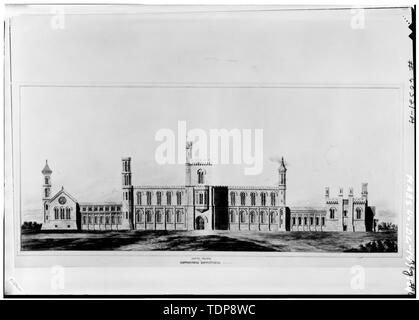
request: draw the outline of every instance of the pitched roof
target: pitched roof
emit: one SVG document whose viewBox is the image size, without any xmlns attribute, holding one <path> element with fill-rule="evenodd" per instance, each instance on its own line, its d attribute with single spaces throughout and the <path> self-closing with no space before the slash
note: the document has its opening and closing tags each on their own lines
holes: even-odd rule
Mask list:
<svg viewBox="0 0 419 320">
<path fill-rule="evenodd" d="M 284 163 L 284 159 L 282 156 L 279 169 L 281 171 L 286 171 L 285 162 Z"/>
<path fill-rule="evenodd" d="M 51 202 L 56 199 L 59 195 L 64 194 L 72 200 L 73 202 L 78 203 L 78 201 L 65 190 L 64 191 L 64 187 L 62 187 L 60 191 L 55 194 L 54 197 L 51 198 L 50 202 Z"/>
<path fill-rule="evenodd" d="M 46 163 L 42 171 L 42 174 L 51 174 L 52 172 L 52 171 L 48 165 L 48 161 L 46 159 Z"/>
</svg>

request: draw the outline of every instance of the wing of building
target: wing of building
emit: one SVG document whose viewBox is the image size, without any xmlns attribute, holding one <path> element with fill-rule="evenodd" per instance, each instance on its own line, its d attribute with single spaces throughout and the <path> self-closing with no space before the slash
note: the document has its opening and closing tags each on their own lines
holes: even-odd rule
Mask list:
<svg viewBox="0 0 419 320">
<path fill-rule="evenodd" d="M 324 206 L 320 208 L 310 207 L 288 207 L 286 201 L 286 165 L 282 157 L 278 170 L 278 184 L 274 186 L 221 186 L 213 185 L 211 179 L 212 164 L 207 161 L 195 161 L 191 160 L 192 144 L 188 143 L 186 147 L 185 184 L 178 186 L 136 186 L 132 184 L 131 158 L 122 158 L 122 201 L 97 203 L 87 202 L 79 203 L 63 188 L 51 198 L 51 179 L 52 171 L 47 162 L 42 172 L 44 176 L 43 195 L 43 230 L 207 230 L 258 231 L 339 231 L 357 232 L 375 231 L 375 207 L 368 207 L 368 198 L 367 183 L 362 184 L 362 192 L 360 197 L 354 197 L 352 188 L 349 189 L 348 197 L 344 198 L 342 187 L 337 197 L 329 197 L 329 187 L 325 191 Z"/>
</svg>

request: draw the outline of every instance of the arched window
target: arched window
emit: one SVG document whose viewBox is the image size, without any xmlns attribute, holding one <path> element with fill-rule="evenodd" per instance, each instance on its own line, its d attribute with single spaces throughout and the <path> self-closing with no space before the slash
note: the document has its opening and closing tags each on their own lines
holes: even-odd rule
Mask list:
<svg viewBox="0 0 419 320">
<path fill-rule="evenodd" d="M 266 223 L 266 217 L 265 212 L 262 211 L 260 214 L 260 219 L 262 224 Z"/>
<path fill-rule="evenodd" d="M 87 219 L 85 215 L 83 217 L 83 224 L 86 224 L 87 223 Z"/>
<path fill-rule="evenodd" d="M 70 220 L 71 218 L 71 209 L 70 208 L 66 208 L 66 219 Z"/>
<path fill-rule="evenodd" d="M 285 180 L 285 175 L 286 174 L 282 173 L 280 175 L 280 184 L 285 184 L 286 178 Z"/>
<path fill-rule="evenodd" d="M 245 192 L 241 192 L 240 195 L 241 201 L 241 205 L 242 205 L 244 206 L 246 202 L 246 196 Z"/>
<path fill-rule="evenodd" d="M 151 205 L 151 203 L 152 195 L 150 191 L 147 191 L 146 193 L 147 201 L 147 205 Z"/>
<path fill-rule="evenodd" d="M 136 222 L 138 223 L 140 220 L 140 214 L 138 209 L 136 212 Z"/>
<path fill-rule="evenodd" d="M 167 205 L 171 205 L 171 198 L 172 194 L 169 190 L 166 194 L 167 201 Z"/>
<path fill-rule="evenodd" d="M 201 169 L 200 168 L 197 172 L 198 176 L 198 184 L 204 184 L 204 171 Z"/>
<path fill-rule="evenodd" d="M 177 197 L 177 205 L 181 205 L 182 203 L 182 195 L 180 191 L 179 191 L 176 193 Z"/>
<path fill-rule="evenodd" d="M 251 211 L 250 216 L 250 221 L 251 223 L 255 223 L 255 212 L 253 211 Z"/>
<path fill-rule="evenodd" d="M 64 209 L 62 206 L 60 209 L 60 219 L 65 219 L 65 214 Z"/>
<path fill-rule="evenodd" d="M 276 214 L 272 213 L 270 215 L 270 222 L 271 224 L 275 223 L 275 215 Z"/>
<path fill-rule="evenodd" d="M 271 206 L 276 206 L 276 195 L 273 191 L 271 194 Z"/>
<path fill-rule="evenodd" d="M 301 225 L 301 217 L 298 217 L 298 225 Z"/>
<path fill-rule="evenodd" d="M 182 213 L 179 211 L 177 211 L 176 214 L 176 221 L 177 223 L 181 223 L 182 221 Z"/>
<path fill-rule="evenodd" d="M 362 217 L 362 209 L 358 207 L 357 209 L 356 207 L 356 219 L 361 219 Z"/>
<path fill-rule="evenodd" d="M 330 219 L 335 219 L 335 217 L 336 209 L 334 208 L 330 208 L 329 212 L 330 210 Z"/>
<path fill-rule="evenodd" d="M 307 217 L 304 217 L 304 225 L 307 225 Z"/>
<path fill-rule="evenodd" d="M 246 212 L 242 211 L 240 213 L 240 221 L 241 223 L 245 223 L 246 221 L 245 213 Z"/>
<path fill-rule="evenodd" d="M 102 224 L 103 224 L 103 216 L 101 215 L 99 219 L 99 223 Z"/>
<path fill-rule="evenodd" d="M 235 215 L 234 211 L 230 211 L 230 222 L 234 223 L 235 221 Z"/>
<path fill-rule="evenodd" d="M 162 223 L 162 215 L 159 209 L 158 211 L 157 209 L 156 214 L 156 222 L 158 223 Z"/>
<path fill-rule="evenodd" d="M 47 176 L 45 176 L 45 184 L 48 185 L 49 183 L 49 177 Z"/>
<path fill-rule="evenodd" d="M 250 195 L 251 197 L 251 205 L 254 206 L 256 205 L 256 195 L 253 191 Z"/>
<path fill-rule="evenodd" d="M 235 206 L 235 194 L 236 193 L 232 192 L 230 194 L 230 202 L 232 206 Z"/>
<path fill-rule="evenodd" d="M 170 211 L 166 211 L 166 221 L 167 223 L 171 223 L 172 221 L 172 219 Z"/>
<path fill-rule="evenodd" d="M 142 200 L 141 202 L 142 199 L 141 198 L 141 192 L 137 192 L 137 204 L 140 205 L 141 205 Z"/>
<path fill-rule="evenodd" d="M 161 205 L 161 199 L 162 195 L 160 191 L 159 190 L 156 194 L 157 200 L 157 205 Z"/>
<path fill-rule="evenodd" d="M 267 193 L 263 192 L 261 194 L 261 204 L 262 206 L 266 206 L 266 194 Z"/>
<path fill-rule="evenodd" d="M 146 219 L 147 223 L 151 223 L 152 221 L 152 214 L 150 210 L 147 210 L 146 213 Z"/>
<path fill-rule="evenodd" d="M 56 220 L 59 219 L 59 210 L 56 206 L 54 209 L 54 217 Z"/>
<path fill-rule="evenodd" d="M 45 189 L 45 196 L 46 198 L 49 197 L 49 189 Z"/>
</svg>

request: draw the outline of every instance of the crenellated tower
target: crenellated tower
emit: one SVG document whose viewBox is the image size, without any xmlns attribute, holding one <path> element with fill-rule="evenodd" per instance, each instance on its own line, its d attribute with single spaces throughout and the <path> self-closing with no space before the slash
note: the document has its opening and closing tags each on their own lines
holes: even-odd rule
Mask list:
<svg viewBox="0 0 419 320">
<path fill-rule="evenodd" d="M 121 218 L 122 224 L 121 228 L 127 228 L 134 229 L 133 222 L 133 187 L 132 185 L 131 160 L 130 156 L 122 159 L 122 216 Z"/>
<path fill-rule="evenodd" d="M 43 186 L 43 194 L 42 198 L 43 206 L 43 213 L 44 224 L 48 218 L 47 219 L 49 208 L 49 201 L 51 197 L 51 186 L 52 188 L 51 181 L 51 177 L 52 171 L 49 166 L 48 164 L 48 160 L 46 160 L 46 163 L 42 171 L 41 171 L 44 177 Z"/>
</svg>

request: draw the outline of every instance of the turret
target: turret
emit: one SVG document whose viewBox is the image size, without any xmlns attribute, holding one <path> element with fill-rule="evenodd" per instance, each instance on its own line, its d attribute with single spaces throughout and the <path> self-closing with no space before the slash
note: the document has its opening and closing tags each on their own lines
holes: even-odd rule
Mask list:
<svg viewBox="0 0 419 320">
<path fill-rule="evenodd" d="M 285 206 L 286 204 L 286 172 L 287 170 L 285 164 L 284 159 L 282 156 L 280 163 L 279 170 L 278 168 L 279 178 L 279 183 L 278 185 L 279 189 L 280 201 L 281 205 Z"/>
</svg>

